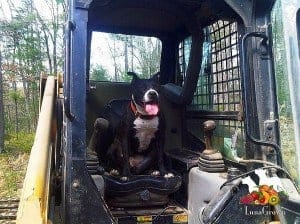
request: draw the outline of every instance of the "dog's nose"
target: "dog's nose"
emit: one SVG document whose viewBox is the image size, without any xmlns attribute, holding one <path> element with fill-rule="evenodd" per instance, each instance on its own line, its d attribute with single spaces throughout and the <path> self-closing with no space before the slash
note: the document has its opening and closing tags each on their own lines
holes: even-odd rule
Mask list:
<svg viewBox="0 0 300 224">
<path fill-rule="evenodd" d="M 156 91 L 149 91 L 148 94 L 149 98 L 153 99 L 154 98 L 158 97 L 158 95 Z"/>
</svg>

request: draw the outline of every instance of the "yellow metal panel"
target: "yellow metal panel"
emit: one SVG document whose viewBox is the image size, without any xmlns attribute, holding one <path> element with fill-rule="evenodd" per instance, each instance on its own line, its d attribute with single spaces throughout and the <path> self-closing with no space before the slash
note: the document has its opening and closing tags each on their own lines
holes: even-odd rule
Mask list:
<svg viewBox="0 0 300 224">
<path fill-rule="evenodd" d="M 51 142 L 50 138 L 51 130 L 51 124 L 53 116 L 55 95 L 55 80 L 54 76 L 49 76 L 47 79 L 46 85 L 37 127 L 36 134 L 29 161 L 23 186 L 22 193 L 18 210 L 17 219 L 17 224 L 46 224 L 48 217 L 48 199 L 50 178 L 51 156 Z"/>
<path fill-rule="evenodd" d="M 137 218 L 137 222 L 140 223 L 152 223 L 152 216 L 138 216 Z"/>
<path fill-rule="evenodd" d="M 173 216 L 173 223 L 188 223 L 188 218 L 187 214 L 183 213 L 184 214 L 178 214 Z"/>
</svg>

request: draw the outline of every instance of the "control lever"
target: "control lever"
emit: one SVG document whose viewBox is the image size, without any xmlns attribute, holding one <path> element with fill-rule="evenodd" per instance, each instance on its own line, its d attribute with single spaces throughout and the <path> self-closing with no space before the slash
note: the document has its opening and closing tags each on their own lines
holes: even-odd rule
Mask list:
<svg viewBox="0 0 300 224">
<path fill-rule="evenodd" d="M 206 147 L 203 153 L 209 155 L 217 152 L 214 148 L 213 150 L 212 141 L 213 132 L 216 128 L 216 125 L 214 121 L 212 120 L 208 120 L 203 123 L 204 131 L 204 135 L 205 145 Z"/>
<path fill-rule="evenodd" d="M 212 141 L 213 132 L 216 128 L 216 124 L 215 121 L 211 120 L 208 120 L 203 123 L 204 131 L 204 137 L 206 149 L 202 152 L 202 157 L 209 160 L 219 160 L 223 159 L 223 158 L 220 152 L 213 148 Z"/>
</svg>

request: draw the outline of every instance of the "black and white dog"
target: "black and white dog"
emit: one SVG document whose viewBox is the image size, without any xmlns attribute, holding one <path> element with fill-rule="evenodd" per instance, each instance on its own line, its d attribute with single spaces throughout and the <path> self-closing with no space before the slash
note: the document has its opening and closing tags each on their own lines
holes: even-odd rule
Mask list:
<svg viewBox="0 0 300 224">
<path fill-rule="evenodd" d="M 108 150 L 108 154 L 113 163 L 113 169 L 110 174 L 117 175 L 120 169 L 123 180 L 127 180 L 131 174 L 142 174 L 146 171 L 151 170 L 155 170 L 151 175 L 162 175 L 168 178 L 174 175 L 170 173 L 167 174 L 164 165 L 163 152 L 165 133 L 165 127 L 160 106 L 160 99 L 159 92 L 160 86 L 158 81 L 159 77 L 159 73 L 155 74 L 149 79 L 140 79 L 137 74 L 133 72 L 128 72 L 128 74 L 132 76 L 131 87 L 131 101 L 128 106 L 126 111 L 116 128 L 114 139 Z"/>
</svg>

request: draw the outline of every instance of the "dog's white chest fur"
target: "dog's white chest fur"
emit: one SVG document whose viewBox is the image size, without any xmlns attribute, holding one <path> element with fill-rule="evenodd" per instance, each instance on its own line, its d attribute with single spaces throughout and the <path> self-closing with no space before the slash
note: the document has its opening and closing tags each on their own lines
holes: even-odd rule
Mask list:
<svg viewBox="0 0 300 224">
<path fill-rule="evenodd" d="M 135 119 L 134 124 L 134 128 L 136 129 L 136 133 L 135 137 L 139 140 L 139 146 L 138 150 L 141 151 L 146 150 L 151 142 L 151 140 L 155 137 L 155 133 L 158 129 L 159 122 L 159 118 L 157 116 L 153 118 L 148 120 L 144 119 L 142 119 L 139 117 Z"/>
</svg>

